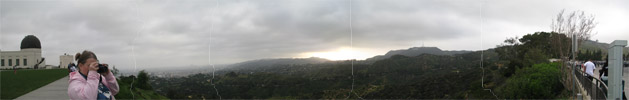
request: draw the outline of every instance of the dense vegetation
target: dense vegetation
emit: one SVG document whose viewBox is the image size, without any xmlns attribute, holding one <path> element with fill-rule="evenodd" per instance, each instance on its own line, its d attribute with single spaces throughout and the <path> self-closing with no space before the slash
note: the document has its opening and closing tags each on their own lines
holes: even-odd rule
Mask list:
<svg viewBox="0 0 629 100">
<path fill-rule="evenodd" d="M 152 85 L 156 87 L 157 91 L 166 95 L 170 98 L 176 99 L 193 98 L 191 99 L 212 98 L 219 98 L 215 91 L 220 94 L 221 98 L 242 99 L 293 98 L 299 99 L 314 98 L 349 98 L 383 98 L 395 98 L 399 99 L 410 98 L 464 98 L 469 92 L 469 82 L 481 79 L 480 72 L 479 59 L 481 52 L 473 52 L 475 53 L 461 54 L 454 56 L 424 54 L 413 57 L 398 55 L 393 56 L 389 59 L 381 60 L 372 64 L 354 63 L 354 88 L 351 94 L 352 86 L 352 65 L 350 61 L 337 62 L 333 63 L 286 65 L 275 65 L 278 67 L 265 67 L 272 70 L 230 70 L 222 72 L 212 79 L 211 74 L 198 74 L 187 77 L 175 78 L 159 78 L 155 79 Z M 496 58 L 495 53 L 489 52 L 484 52 L 487 58 Z M 211 81 L 214 81 L 217 90 L 214 89 Z M 300 70 L 305 68 L 310 70 Z M 475 86 L 480 87 L 480 84 Z"/>
<path fill-rule="evenodd" d="M 120 76 L 117 81 L 118 81 L 119 87 L 119 93 L 114 97 L 117 99 L 169 99 L 153 91 L 153 89 L 149 84 L 148 82 L 149 78 L 148 74 L 143 70 L 138 73 L 138 77 L 132 76 L 134 75 L 128 76 Z"/>
<path fill-rule="evenodd" d="M 512 99 L 524 98 L 529 99 L 541 99 L 554 98 L 562 92 L 563 86 L 560 81 L 561 77 L 559 66 L 560 68 L 561 64 L 559 63 L 544 63 L 540 64 L 536 64 L 531 67 L 524 68 L 517 71 L 514 76 L 508 79 L 504 88 L 500 89 L 503 94 L 505 98 Z"/>
<path fill-rule="evenodd" d="M 533 34 L 528 34 L 520 38 L 515 37 L 505 40 L 506 44 L 496 48 L 496 50 L 501 59 L 497 64 L 502 67 L 497 70 L 490 70 L 491 74 L 486 77 L 492 77 L 489 83 L 495 83 L 499 85 L 488 85 L 488 88 L 494 88 L 500 98 L 517 99 L 541 99 L 562 98 L 566 95 L 560 95 L 568 91 L 563 88 L 561 73 L 561 63 L 555 63 L 547 64 L 549 58 L 559 58 L 567 55 L 560 55 L 561 52 L 565 53 L 570 51 L 569 47 L 560 47 L 552 44 L 570 44 L 569 38 L 562 34 L 558 34 L 553 32 L 537 32 Z M 552 42 L 562 42 L 560 43 L 550 43 Z M 565 40 L 563 41 L 556 41 L 558 40 Z"/>
<path fill-rule="evenodd" d="M 23 70 L 18 70 L 15 74 L 13 70 L 4 70 L 0 71 L 1 75 L 0 81 L 1 81 L 0 85 L 1 89 L 0 99 L 14 99 L 29 92 L 39 88 L 66 76 L 68 75 L 67 69 L 37 69 L 39 70 L 21 69 Z"/>
<path fill-rule="evenodd" d="M 604 60 L 603 58 L 603 54 L 601 50 L 589 51 L 591 50 L 585 50 L 580 52 L 579 51 L 578 55 L 576 59 L 579 60 L 584 61 L 588 60 L 592 60 L 599 61 Z"/>
<path fill-rule="evenodd" d="M 230 69 L 218 70 L 215 75 L 211 73 L 193 75 L 185 77 L 163 78 L 153 77 L 150 82 L 157 92 L 173 99 L 202 99 L 206 98 L 241 99 L 309 99 L 313 98 L 336 99 L 350 98 L 381 99 L 431 99 L 435 98 L 446 99 L 493 99 L 500 98 L 541 99 L 564 98 L 561 93 L 567 93 L 561 82 L 560 63 L 549 63 L 548 59 L 564 56 L 560 52 L 570 52 L 564 45 L 556 45 L 556 43 L 570 45 L 569 38 L 562 34 L 547 32 L 537 32 L 532 34 L 528 34 L 520 38 L 515 37 L 505 40 L 505 43 L 493 49 L 460 54 L 444 55 L 427 54 L 423 53 L 415 56 L 393 55 L 388 58 L 375 61 L 336 61 L 312 64 L 273 64 L 261 66 L 254 66 L 241 67 L 235 66 Z"/>
</svg>

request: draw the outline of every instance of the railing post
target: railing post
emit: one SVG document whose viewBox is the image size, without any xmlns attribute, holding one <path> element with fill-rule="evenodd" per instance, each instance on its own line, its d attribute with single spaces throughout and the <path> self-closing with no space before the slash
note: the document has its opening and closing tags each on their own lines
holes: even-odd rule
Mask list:
<svg viewBox="0 0 629 100">
<path fill-rule="evenodd" d="M 621 100 L 622 98 L 622 89 L 623 91 L 622 82 L 621 84 L 622 80 L 623 64 L 622 66 L 623 61 L 622 56 L 623 52 L 623 48 L 627 45 L 627 41 L 625 40 L 616 40 L 612 42 L 608 48 L 609 52 L 608 53 L 609 67 L 608 74 L 609 72 L 608 91 L 608 100 Z"/>
<path fill-rule="evenodd" d="M 597 90 L 597 84 L 591 80 L 588 81 L 592 83 L 591 86 L 590 93 L 591 91 L 590 95 L 591 93 L 590 97 L 593 99 L 598 99 Z"/>
<path fill-rule="evenodd" d="M 571 72 L 573 76 L 575 76 L 576 62 L 576 55 L 577 57 L 576 52 L 578 51 L 578 47 L 577 42 L 576 34 L 573 34 L 572 39 L 572 47 L 571 51 L 572 55 L 572 61 L 573 63 L 571 68 L 572 70 Z M 573 84 L 572 85 L 573 89 L 572 87 L 573 94 L 576 94 L 576 83 L 575 78 L 571 77 L 570 79 L 571 79 Z"/>
<path fill-rule="evenodd" d="M 576 71 L 575 70 L 577 66 L 577 59 L 576 61 L 577 55 L 578 50 L 579 52 L 579 47 L 577 46 L 579 46 L 577 42 L 577 36 L 576 34 L 572 34 L 572 51 L 571 49 L 572 53 L 572 76 L 575 76 Z M 576 88 L 577 83 L 575 78 L 570 78 L 571 81 L 572 79 L 572 88 L 573 94 L 576 94 L 577 88 Z"/>
</svg>

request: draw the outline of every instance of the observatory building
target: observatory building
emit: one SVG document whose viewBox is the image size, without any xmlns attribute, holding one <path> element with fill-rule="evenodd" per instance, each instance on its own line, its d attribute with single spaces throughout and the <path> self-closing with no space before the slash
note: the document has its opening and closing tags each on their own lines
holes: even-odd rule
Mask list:
<svg viewBox="0 0 629 100">
<path fill-rule="evenodd" d="M 0 69 L 4 69 L 23 68 L 43 68 L 45 65 L 45 58 L 42 57 L 41 44 L 39 39 L 33 35 L 28 35 L 23 38 L 21 42 L 20 51 L 0 51 Z"/>
</svg>

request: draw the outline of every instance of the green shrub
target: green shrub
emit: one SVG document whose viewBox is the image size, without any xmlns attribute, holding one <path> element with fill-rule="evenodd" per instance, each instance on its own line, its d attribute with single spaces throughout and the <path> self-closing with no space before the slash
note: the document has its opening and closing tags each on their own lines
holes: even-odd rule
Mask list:
<svg viewBox="0 0 629 100">
<path fill-rule="evenodd" d="M 551 99 L 555 97 L 564 89 L 560 81 L 560 72 L 558 67 L 562 64 L 556 63 L 543 63 L 541 64 L 536 64 L 531 67 L 527 67 L 516 71 L 515 75 L 508 79 L 505 85 L 500 91 L 504 94 L 503 96 L 508 99 Z"/>
<path fill-rule="evenodd" d="M 134 75 L 128 76 L 120 76 L 117 81 L 118 81 L 119 87 L 119 93 L 114 97 L 117 99 L 158 99 L 162 100 L 165 99 L 169 99 L 166 97 L 161 95 L 154 91 L 154 90 L 148 83 L 149 78 L 150 76 L 143 70 L 138 73 L 138 77 L 132 76 Z"/>
</svg>

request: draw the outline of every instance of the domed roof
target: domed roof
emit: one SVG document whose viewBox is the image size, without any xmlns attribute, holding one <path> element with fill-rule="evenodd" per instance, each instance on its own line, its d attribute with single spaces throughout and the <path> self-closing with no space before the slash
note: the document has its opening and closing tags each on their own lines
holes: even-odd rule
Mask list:
<svg viewBox="0 0 629 100">
<path fill-rule="evenodd" d="M 33 35 L 28 35 L 24 37 L 21 43 L 21 47 L 19 48 L 23 49 L 32 48 L 37 48 L 41 49 L 41 44 L 38 38 Z"/>
</svg>

